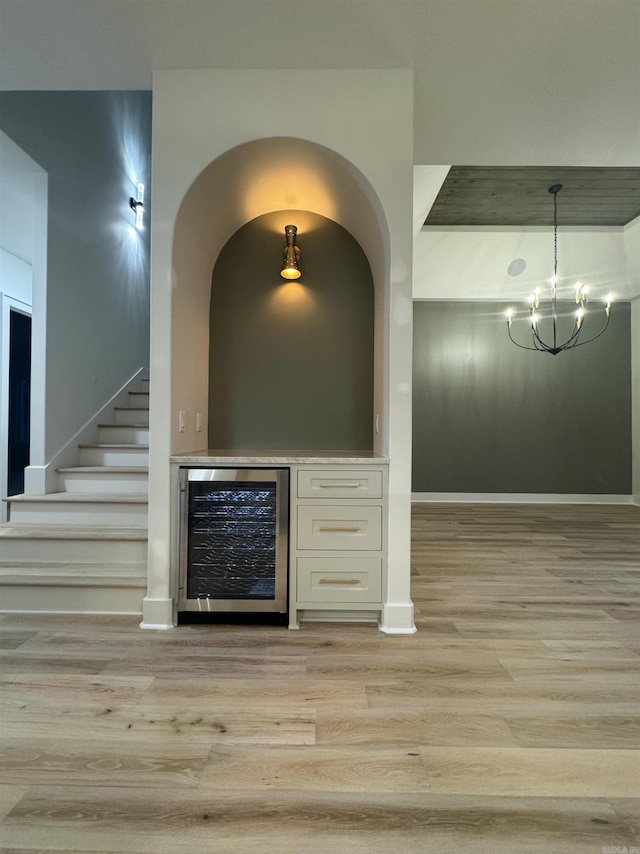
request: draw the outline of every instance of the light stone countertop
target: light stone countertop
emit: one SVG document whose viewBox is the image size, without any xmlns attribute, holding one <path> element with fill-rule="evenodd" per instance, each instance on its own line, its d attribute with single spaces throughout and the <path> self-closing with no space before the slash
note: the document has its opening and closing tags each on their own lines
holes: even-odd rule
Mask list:
<svg viewBox="0 0 640 854">
<path fill-rule="evenodd" d="M 198 450 L 170 456 L 170 463 L 185 465 L 227 465 L 231 464 L 246 465 L 303 465 L 307 464 L 364 465 L 387 465 L 390 458 L 372 451 L 328 451 L 254 450 L 210 450 Z"/>
</svg>

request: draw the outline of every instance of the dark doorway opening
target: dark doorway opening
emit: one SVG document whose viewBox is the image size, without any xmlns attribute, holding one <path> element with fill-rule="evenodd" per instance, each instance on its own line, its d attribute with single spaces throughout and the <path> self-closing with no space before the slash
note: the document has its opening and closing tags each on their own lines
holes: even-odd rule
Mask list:
<svg viewBox="0 0 640 854">
<path fill-rule="evenodd" d="M 8 430 L 8 474 L 7 495 L 15 495 L 24 492 L 24 470 L 29 464 L 30 422 L 31 333 L 32 321 L 30 316 L 12 309 L 10 313 Z"/>
</svg>

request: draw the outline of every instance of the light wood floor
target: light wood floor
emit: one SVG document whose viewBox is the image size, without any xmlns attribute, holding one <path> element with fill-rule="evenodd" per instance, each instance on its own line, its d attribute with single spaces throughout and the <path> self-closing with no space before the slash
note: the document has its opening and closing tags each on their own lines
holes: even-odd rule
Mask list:
<svg viewBox="0 0 640 854">
<path fill-rule="evenodd" d="M 0 618 L 2 771 L 0 790 L 0 838 L 3 852 L 118 852 L 122 854 L 303 854 L 465 852 L 493 854 L 584 854 L 640 850 L 640 507 L 417 505 L 414 510 L 413 583 L 418 635 L 389 638 L 369 626 L 304 625 L 299 633 L 280 628 L 187 626 L 168 633 L 142 632 L 131 618 L 4 616 Z"/>
</svg>

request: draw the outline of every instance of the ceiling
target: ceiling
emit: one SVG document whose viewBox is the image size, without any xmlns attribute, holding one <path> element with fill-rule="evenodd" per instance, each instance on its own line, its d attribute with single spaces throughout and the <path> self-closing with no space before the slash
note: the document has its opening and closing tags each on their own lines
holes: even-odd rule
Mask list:
<svg viewBox="0 0 640 854">
<path fill-rule="evenodd" d="M 558 224 L 568 226 L 625 226 L 640 215 L 640 168 L 624 167 L 496 167 L 452 166 L 425 221 L 425 226 L 547 226 L 553 224 L 553 197 L 547 190 L 554 184 L 562 184 L 562 189 L 557 195 Z"/>
</svg>

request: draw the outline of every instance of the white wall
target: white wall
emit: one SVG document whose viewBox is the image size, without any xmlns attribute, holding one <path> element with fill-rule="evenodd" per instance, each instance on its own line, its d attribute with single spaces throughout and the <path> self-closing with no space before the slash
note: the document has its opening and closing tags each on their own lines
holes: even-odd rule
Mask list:
<svg viewBox="0 0 640 854">
<path fill-rule="evenodd" d="M 15 310 L 28 315 L 34 314 L 33 329 L 39 334 L 32 343 L 32 366 L 31 410 L 37 414 L 44 411 L 44 389 L 45 353 L 43 331 L 45 312 L 44 288 L 46 279 L 46 241 L 47 177 L 44 171 L 4 133 L 0 132 L 0 500 L 7 497 L 8 408 L 9 382 L 9 345 L 10 311 Z M 44 427 L 42 419 L 32 418 L 31 439 L 31 459 L 37 458 L 42 452 L 44 441 Z M 2 501 L 0 505 L 0 522 L 7 519 L 7 505 Z"/>
<path fill-rule="evenodd" d="M 640 504 L 640 298 L 632 301 L 631 308 L 632 364 L 632 442 L 633 464 L 633 484 L 632 488 L 635 502 Z"/>
<path fill-rule="evenodd" d="M 0 81 L 8 89 L 151 88 L 152 69 L 165 68 L 412 68 L 415 73 L 415 164 L 634 165 L 640 156 L 640 102 L 637 82 L 640 78 L 640 4 L 635 0 L 391 0 L 337 2 L 286 0 L 236 0 L 232 3 L 186 3 L 180 0 L 103 0 L 99 3 L 34 0 L 4 4 L 0 37 Z M 298 117 L 306 108 L 307 92 L 293 72 L 280 96 L 279 116 Z M 68 61 L 69 45 L 73 45 L 73 62 Z"/>
<path fill-rule="evenodd" d="M 308 71 L 296 73 L 294 91 L 303 95 L 304 109 L 295 110 L 290 130 L 294 137 L 323 146 L 353 166 L 353 174 L 342 173 L 356 188 L 362 175 L 361 192 L 369 185 L 388 223 L 389 251 L 381 271 L 380 240 L 375 248 L 370 237 L 359 235 L 345 222 L 370 257 L 375 282 L 383 286 L 383 429 L 390 460 L 390 581 L 383 623 L 388 630 L 412 631 L 413 611 L 409 596 L 410 554 L 411 341 L 412 171 L 412 143 L 413 97 L 411 71 L 386 71 Z M 171 622 L 168 522 L 171 497 L 167 460 L 171 450 L 171 423 L 176 419 L 168 372 L 171 363 L 172 303 L 180 304 L 178 289 L 189 285 L 172 277 L 171 239 L 181 203 L 194 180 L 212 161 L 237 147 L 262 138 L 281 137 L 287 98 L 292 96 L 292 75 L 286 71 L 159 71 L 154 76 L 154 185 L 152 262 L 151 445 L 149 554 L 149 586 L 144 608 L 144 626 Z M 246 202 L 259 197 L 264 187 L 251 181 L 243 188 Z M 304 207 L 295 200 L 275 198 L 274 209 Z M 256 172 L 269 182 L 271 160 Z M 267 209 L 245 210 L 247 221 Z M 304 185 L 295 180 L 294 187 L 275 192 L 295 192 Z M 226 220 L 225 196 L 218 215 Z M 341 220 L 326 209 L 315 212 Z M 238 224 L 229 225 L 230 235 Z"/>
<path fill-rule="evenodd" d="M 540 226 L 521 228 L 502 226 L 426 226 L 416 237 L 414 244 L 414 275 L 413 294 L 415 299 L 513 299 L 515 309 L 519 302 L 525 305 L 529 293 L 537 286 L 544 288 L 553 272 L 553 228 Z M 640 294 L 640 280 L 630 260 L 631 243 L 636 236 L 640 239 L 640 230 L 632 234 L 622 227 L 563 227 L 558 232 L 558 273 L 561 292 L 572 298 L 576 279 L 589 286 L 589 296 L 593 305 L 611 291 L 616 300 L 628 300 Z M 523 259 L 526 265 L 522 273 L 513 277 L 507 270 L 514 259 Z"/>
</svg>

